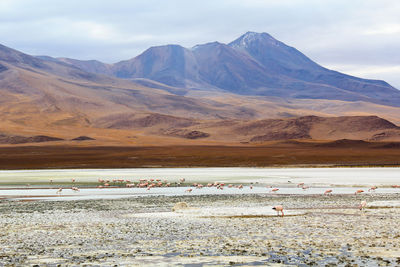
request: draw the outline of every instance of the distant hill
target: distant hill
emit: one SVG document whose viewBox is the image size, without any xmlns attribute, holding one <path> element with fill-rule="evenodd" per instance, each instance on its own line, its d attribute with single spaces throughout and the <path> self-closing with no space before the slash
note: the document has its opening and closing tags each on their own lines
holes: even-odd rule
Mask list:
<svg viewBox="0 0 400 267">
<path fill-rule="evenodd" d="M 292 47 L 287 46 L 265 33 L 249 32 L 229 44 L 214 42 L 196 46 L 190 49 L 175 45 L 153 47 L 134 58 L 113 64 L 107 64 L 94 60 L 84 61 L 73 59 L 44 56 L 34 57 L 0 44 L 0 121 L 1 144 L 6 145 L 22 143 L 49 143 L 56 141 L 78 145 L 111 145 L 208 144 L 254 144 L 292 139 L 301 140 L 338 140 L 395 141 L 400 140 L 399 129 L 395 124 L 400 124 L 400 92 L 385 82 L 357 78 L 323 68 Z M 90 139 L 90 142 L 76 142 Z"/>
</svg>

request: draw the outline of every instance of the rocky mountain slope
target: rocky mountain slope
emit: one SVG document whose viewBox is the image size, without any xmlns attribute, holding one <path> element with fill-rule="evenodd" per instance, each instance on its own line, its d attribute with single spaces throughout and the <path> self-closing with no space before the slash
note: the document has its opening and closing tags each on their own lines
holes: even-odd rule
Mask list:
<svg viewBox="0 0 400 267">
<path fill-rule="evenodd" d="M 334 140 L 343 138 L 378 141 L 387 140 L 399 140 L 399 128 L 385 119 L 400 124 L 399 91 L 384 82 L 360 79 L 325 69 L 313 62 L 298 51 L 285 45 L 266 34 L 248 33 L 228 45 L 215 42 L 188 49 L 175 45 L 150 48 L 138 57 L 111 65 L 95 61 L 82 61 L 63 58 L 57 59 L 46 56 L 34 57 L 4 46 L 0 46 L 0 131 L 2 144 L 51 141 L 69 142 L 78 136 L 90 137 L 92 144 L 122 144 L 143 145 L 166 144 L 254 143 L 290 139 L 301 139 Z M 82 144 L 88 141 L 79 139 Z"/>
<path fill-rule="evenodd" d="M 152 47 L 145 51 L 137 57 L 110 65 L 106 64 L 101 64 L 97 61 L 80 61 L 69 59 L 60 59 L 88 72 L 101 73 L 125 79 L 144 78 L 156 81 L 171 86 L 189 89 L 215 90 L 216 89 L 237 94 L 246 95 L 287 97 L 301 99 L 321 99 L 355 101 L 361 101 L 394 106 L 400 106 L 400 91 L 394 88 L 384 81 L 363 79 L 340 73 L 323 67 L 314 62 L 299 51 L 275 39 L 267 33 L 248 32 L 229 44 L 215 42 L 196 46 L 190 49 L 177 45 L 171 45 Z"/>
</svg>

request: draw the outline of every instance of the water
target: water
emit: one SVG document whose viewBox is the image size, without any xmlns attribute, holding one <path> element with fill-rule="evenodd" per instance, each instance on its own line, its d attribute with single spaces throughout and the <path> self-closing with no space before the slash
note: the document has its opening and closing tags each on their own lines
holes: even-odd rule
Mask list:
<svg viewBox="0 0 400 267">
<path fill-rule="evenodd" d="M 285 183 L 289 180 L 294 183 L 301 182 L 305 182 L 309 184 L 342 185 L 387 185 L 400 183 L 400 168 L 138 168 L 134 169 L 68 169 L 40 170 L 14 170 L 0 171 L 0 183 L 22 183 L 47 182 L 51 179 L 58 182 L 67 182 L 74 178 L 78 179 L 79 182 L 96 182 L 98 178 L 105 179 L 126 179 L 137 180 L 141 178 L 147 179 L 154 178 L 166 179 L 173 182 L 183 178 L 193 181 L 209 182 L 213 181 L 240 182 L 245 182 L 277 183 L 280 184 Z"/>
<path fill-rule="evenodd" d="M 60 170 L 36 170 L 0 171 L 0 198 L 14 199 L 18 200 L 27 199 L 58 200 L 97 199 L 105 199 L 159 195 L 171 196 L 176 195 L 238 194 L 295 194 L 305 195 L 322 194 L 328 189 L 333 189 L 332 194 L 352 194 L 359 189 L 365 190 L 363 194 L 399 193 L 400 188 L 391 188 L 391 185 L 400 184 L 400 168 L 150 168 L 138 168 L 136 169 L 82 169 Z M 235 184 L 243 183 L 245 185 L 243 189 L 224 187 L 223 191 L 213 188 L 193 189 L 191 193 L 186 192 L 187 187 L 171 187 L 153 188 L 149 191 L 145 188 L 81 188 L 80 192 L 74 192 L 70 189 L 64 189 L 61 194 L 57 194 L 57 183 L 63 183 L 65 187 L 72 186 L 72 178 L 78 183 L 97 183 L 98 179 L 128 179 L 135 183 L 140 179 L 161 179 L 173 183 L 182 178 L 186 178 L 186 183 L 207 183 L 216 181 Z M 309 188 L 305 190 L 297 187 L 297 183 L 305 183 Z M 375 192 L 367 192 L 372 185 L 379 186 Z M 280 189 L 276 192 L 272 192 L 270 187 Z M 31 184 L 30 188 L 24 188 L 23 184 Z M 253 190 L 248 186 L 253 183 Z M 51 179 L 54 184 L 49 184 Z"/>
</svg>

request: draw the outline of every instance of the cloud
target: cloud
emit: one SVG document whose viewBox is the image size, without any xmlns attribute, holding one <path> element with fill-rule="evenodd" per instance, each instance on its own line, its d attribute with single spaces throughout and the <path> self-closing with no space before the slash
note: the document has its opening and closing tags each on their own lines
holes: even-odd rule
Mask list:
<svg viewBox="0 0 400 267">
<path fill-rule="evenodd" d="M 51 0 L 0 0 L 0 34 L 3 44 L 31 54 L 41 54 L 82 59 L 97 59 L 110 63 L 134 57 L 151 46 L 175 43 L 188 47 L 211 41 L 230 42 L 247 31 L 268 32 L 278 39 L 298 49 L 317 62 L 324 65 L 387 66 L 398 66 L 400 62 L 400 54 L 397 49 L 400 45 L 400 21 L 397 16 L 400 12 L 400 1 L 394 0 L 269 0 L 208 0 L 198 1 L 176 0 L 116 0 L 112 1 L 82 0 L 57 1 Z M 387 67 L 376 71 L 377 76 L 389 73 Z M 400 84 L 400 77 L 388 76 L 392 83 Z"/>
<path fill-rule="evenodd" d="M 383 25 L 379 25 L 378 27 L 374 27 L 366 30 L 363 32 L 363 34 L 368 35 L 390 35 L 399 34 L 400 32 L 400 24 L 387 24 Z"/>
</svg>

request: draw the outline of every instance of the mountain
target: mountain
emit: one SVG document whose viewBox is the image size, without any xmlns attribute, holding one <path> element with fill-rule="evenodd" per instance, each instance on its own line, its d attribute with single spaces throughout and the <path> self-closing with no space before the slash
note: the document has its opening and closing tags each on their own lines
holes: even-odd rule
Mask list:
<svg viewBox="0 0 400 267">
<path fill-rule="evenodd" d="M 311 60 L 303 54 L 294 48 L 286 45 L 266 33 L 260 33 L 248 32 L 236 40 L 230 43 L 229 46 L 246 53 L 259 62 L 266 68 L 267 72 L 277 75 L 283 75 L 304 82 L 303 84 L 294 83 L 290 85 L 295 89 L 299 89 L 299 92 L 294 92 L 294 97 L 301 98 L 324 98 L 324 96 L 315 92 L 304 92 L 308 89 L 306 83 L 313 83 L 308 86 L 311 88 L 313 84 L 326 88 L 327 86 L 331 87 L 326 90 L 318 89 L 325 94 L 327 99 L 360 100 L 366 100 L 372 102 L 389 104 L 398 106 L 400 101 L 399 94 L 400 91 L 394 88 L 384 81 L 362 79 L 327 69 L 322 67 Z M 387 98 L 389 95 L 396 98 L 392 99 Z M 331 93 L 335 92 L 336 96 Z M 346 93 L 340 92 L 344 90 Z"/>
<path fill-rule="evenodd" d="M 246 95 L 253 94 L 255 89 L 260 88 L 264 88 L 268 86 L 277 86 L 277 81 L 281 78 L 266 73 L 263 67 L 258 62 L 242 53 L 224 44 L 215 42 L 203 45 L 199 45 L 193 48 L 192 51 L 198 63 L 199 74 L 203 81 L 212 86 L 234 93 Z"/>
<path fill-rule="evenodd" d="M 89 136 L 95 131 L 100 140 L 108 139 L 112 130 L 101 128 L 105 120 L 113 121 L 117 118 L 129 121 L 136 119 L 144 114 L 163 114 L 167 116 L 184 116 L 188 118 L 207 119 L 213 119 L 221 117 L 252 118 L 254 111 L 249 108 L 237 107 L 228 103 L 219 103 L 215 101 L 206 99 L 198 99 L 172 94 L 163 90 L 147 87 L 131 81 L 85 71 L 62 60 L 45 57 L 34 57 L 4 46 L 0 46 L 0 112 L 2 119 L 0 126 L 0 134 L 7 136 L 16 136 L 28 139 L 32 136 L 41 135 L 58 137 L 67 140 L 74 138 L 78 135 Z M 115 133 L 117 140 L 119 134 Z"/>
<path fill-rule="evenodd" d="M 399 92 L 383 81 L 365 80 L 328 70 L 313 62 L 294 48 L 289 47 L 266 34 L 248 33 L 229 44 L 214 42 L 195 46 L 190 49 L 177 45 L 158 46 L 150 48 L 135 58 L 113 64 L 107 64 L 94 60 L 85 61 L 45 56 L 34 57 L 5 46 L 0 46 L 0 134 L 4 144 L 14 143 L 58 141 L 55 143 L 70 142 L 78 136 L 90 137 L 93 145 L 115 144 L 138 145 L 171 144 L 253 143 L 287 139 L 319 139 L 323 140 L 352 139 L 381 141 L 400 140 L 398 126 L 383 122 L 387 120 L 400 124 Z M 78 143 L 86 144 L 86 139 Z M 369 129 L 364 127 L 374 125 Z"/>
<path fill-rule="evenodd" d="M 59 59 L 88 72 L 100 73 L 126 79 L 149 79 L 170 86 L 183 89 L 210 91 L 215 92 L 216 90 L 243 95 L 266 96 L 301 99 L 320 99 L 353 101 L 362 101 L 379 104 L 395 106 L 400 106 L 400 91 L 394 88 L 384 81 L 363 79 L 355 77 L 327 69 L 319 65 L 294 48 L 286 45 L 266 33 L 248 32 L 227 45 L 216 42 L 199 45 L 189 49 L 176 45 L 171 45 L 151 47 L 135 58 L 110 65 L 94 62 Z"/>
<path fill-rule="evenodd" d="M 152 47 L 147 50 L 136 58 L 129 60 L 116 63 L 112 66 L 112 70 L 115 76 L 121 78 L 146 78 L 160 82 L 175 87 L 192 87 L 202 83 L 198 76 L 198 67 L 194 56 L 191 51 L 178 45 L 165 45 L 167 46 Z"/>
</svg>

